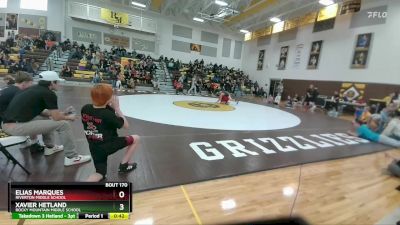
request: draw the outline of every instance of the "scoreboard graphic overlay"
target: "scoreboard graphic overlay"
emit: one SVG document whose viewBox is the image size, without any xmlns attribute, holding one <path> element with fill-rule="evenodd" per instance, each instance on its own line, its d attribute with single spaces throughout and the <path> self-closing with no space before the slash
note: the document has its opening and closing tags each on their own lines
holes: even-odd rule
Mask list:
<svg viewBox="0 0 400 225">
<path fill-rule="evenodd" d="M 128 219 L 130 211 L 132 213 L 132 200 L 131 196 L 132 190 L 132 184 L 128 182 L 117 182 L 95 183 L 84 182 L 64 183 L 48 182 L 44 183 L 10 182 L 8 186 L 9 196 L 8 209 L 13 219 Z"/>
</svg>

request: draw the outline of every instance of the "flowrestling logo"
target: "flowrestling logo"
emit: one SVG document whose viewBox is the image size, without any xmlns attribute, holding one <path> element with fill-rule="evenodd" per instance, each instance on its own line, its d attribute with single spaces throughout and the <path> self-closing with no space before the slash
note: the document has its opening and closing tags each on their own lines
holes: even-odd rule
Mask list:
<svg viewBox="0 0 400 225">
<path fill-rule="evenodd" d="M 238 158 L 252 156 L 256 156 L 290 152 L 299 151 L 306 151 L 315 150 L 323 148 L 333 148 L 337 146 L 358 145 L 364 143 L 369 143 L 369 141 L 364 139 L 348 135 L 344 133 L 326 133 L 324 134 L 313 134 L 306 136 L 297 135 L 293 136 L 282 136 L 274 138 L 267 137 L 263 138 L 247 139 L 243 139 L 239 141 L 233 140 L 223 140 L 215 141 L 215 143 L 205 142 L 193 142 L 189 144 L 191 148 L 201 159 L 209 161 L 216 160 L 222 160 L 226 156 L 221 152 L 228 152 L 222 150 L 225 149 L 233 156 Z"/>
<path fill-rule="evenodd" d="M 386 11 L 381 12 L 379 11 L 368 11 L 367 14 L 368 14 L 368 18 L 372 19 L 377 18 L 381 19 L 382 18 L 387 18 L 388 14 Z"/>
</svg>

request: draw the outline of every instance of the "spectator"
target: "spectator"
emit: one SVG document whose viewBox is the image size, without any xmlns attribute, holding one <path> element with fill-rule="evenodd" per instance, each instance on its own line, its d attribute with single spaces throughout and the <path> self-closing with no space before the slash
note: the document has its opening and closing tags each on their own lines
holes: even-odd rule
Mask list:
<svg viewBox="0 0 400 225">
<path fill-rule="evenodd" d="M 330 100 L 332 101 L 326 101 L 325 105 L 325 109 L 328 110 L 334 109 L 337 113 L 340 99 L 340 95 L 339 95 L 338 91 L 334 91 L 334 93 Z"/>
<path fill-rule="evenodd" d="M 46 61 L 47 70 L 49 71 L 53 71 L 53 67 L 54 69 L 53 65 L 53 61 L 49 56 L 48 59 Z"/>
<path fill-rule="evenodd" d="M 357 136 L 366 139 L 370 141 L 379 143 L 387 145 L 398 148 L 400 147 L 400 141 L 397 140 L 381 134 L 380 135 L 378 131 L 381 117 L 377 114 L 373 114 L 370 118 L 367 123 L 360 126 L 359 124 L 355 123 L 353 123 L 354 129 L 355 127 L 356 132 L 354 132 L 350 131 L 349 133 L 355 136 Z"/>
<path fill-rule="evenodd" d="M 51 155 L 57 152 L 65 150 L 64 166 L 68 166 L 85 162 L 91 160 L 91 156 L 80 155 L 77 153 L 71 126 L 67 121 L 75 121 L 76 115 L 67 115 L 58 109 L 57 98 L 55 92 L 59 87 L 58 82 L 61 81 L 56 72 L 50 71 L 40 73 L 41 78 L 38 84 L 17 95 L 13 98 L 4 114 L 3 120 L 3 129 L 6 133 L 17 136 L 30 136 L 39 134 L 43 134 L 43 139 L 45 146 L 45 155 Z M 60 135 L 60 139 L 63 145 L 55 145 L 54 135 L 56 131 Z"/>
<path fill-rule="evenodd" d="M 371 113 L 371 107 L 367 106 L 366 106 L 360 110 L 356 110 L 355 117 L 355 122 L 362 125 L 362 124 L 366 124 L 369 119 L 370 118 L 372 114 Z M 359 111 L 361 111 L 360 113 L 356 113 Z"/>
<path fill-rule="evenodd" d="M 100 78 L 100 74 L 98 70 L 97 70 L 94 75 L 93 78 L 93 83 L 96 84 L 100 83 L 101 79 Z"/>
<path fill-rule="evenodd" d="M 6 75 L 6 78 L 5 76 L 4 80 L 7 86 L 9 86 L 15 84 L 15 80 L 14 77 L 13 77 L 10 75 Z"/>
<path fill-rule="evenodd" d="M 382 134 L 383 135 L 399 140 L 400 140 L 400 123 L 399 116 L 400 112 L 398 110 L 396 113 L 396 117 L 392 118 L 389 122 L 388 124 L 383 131 Z"/>
<path fill-rule="evenodd" d="M 193 76 L 191 83 L 191 87 L 188 91 L 187 94 L 191 94 L 191 93 L 194 89 L 194 94 L 197 95 L 196 84 L 197 80 L 196 82 L 196 76 Z"/>
<path fill-rule="evenodd" d="M 307 107 L 308 106 L 311 104 L 309 103 L 313 101 L 313 97 L 314 85 L 312 84 L 310 84 L 309 88 L 306 91 L 306 95 L 304 103 Z"/>
<path fill-rule="evenodd" d="M 61 76 L 64 77 L 72 77 L 72 72 L 69 66 L 64 65 L 62 68 L 61 72 Z"/>
<path fill-rule="evenodd" d="M 63 54 L 63 52 L 61 43 L 62 42 L 58 43 L 57 48 L 57 58 L 60 59 L 62 58 Z"/>
<path fill-rule="evenodd" d="M 19 73 L 18 71 L 15 77 L 15 83 L 13 84 L 8 85 L 8 87 L 0 91 L 0 125 L 1 127 L 2 119 L 3 115 L 7 108 L 9 104 L 16 94 L 21 91 L 26 89 L 32 85 L 32 78 L 29 74 L 20 71 Z"/>
</svg>

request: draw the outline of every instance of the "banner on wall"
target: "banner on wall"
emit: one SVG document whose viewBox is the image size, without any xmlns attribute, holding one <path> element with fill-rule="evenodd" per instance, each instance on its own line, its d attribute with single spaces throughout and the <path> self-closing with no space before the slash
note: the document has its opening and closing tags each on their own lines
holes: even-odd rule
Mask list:
<svg viewBox="0 0 400 225">
<path fill-rule="evenodd" d="M 104 45 L 115 46 L 121 46 L 125 48 L 129 48 L 130 42 L 130 41 L 129 37 L 120 36 L 111 34 L 104 33 Z"/>
<path fill-rule="evenodd" d="M 41 29 L 39 32 L 40 37 L 44 40 L 47 40 L 60 42 L 61 40 L 61 32 L 57 31 L 54 31 Z"/>
<path fill-rule="evenodd" d="M 283 46 L 285 47 L 281 47 L 279 62 L 278 66 L 278 70 L 285 70 L 286 66 L 287 58 L 288 54 L 289 46 Z"/>
<path fill-rule="evenodd" d="M 24 28 L 30 28 L 43 29 L 47 29 L 47 17 L 43 16 L 39 16 L 31 15 L 20 14 L 19 17 L 19 28 L 23 27 Z"/>
<path fill-rule="evenodd" d="M 320 41 L 316 41 L 312 42 L 311 47 L 309 59 L 307 69 L 317 69 L 319 62 L 320 54 L 322 47 L 323 42 L 321 39 Z"/>
<path fill-rule="evenodd" d="M 363 33 L 365 34 L 360 34 L 357 36 L 356 45 L 352 61 L 351 68 L 366 68 L 369 50 L 370 48 L 372 33 Z"/>
<path fill-rule="evenodd" d="M 202 46 L 198 44 L 191 43 L 190 46 L 190 50 L 194 52 L 201 52 L 201 48 Z"/>
<path fill-rule="evenodd" d="M 6 23 L 6 29 L 9 30 L 17 30 L 18 24 L 18 14 L 8 13 L 7 12 Z"/>
<path fill-rule="evenodd" d="M 101 40 L 101 32 L 84 29 L 76 27 L 73 27 L 72 30 L 72 37 L 74 41 L 84 42 L 88 42 L 88 43 L 92 42 L 100 44 L 102 43 Z"/>
<path fill-rule="evenodd" d="M 101 8 L 101 18 L 111 24 L 115 24 L 128 25 L 129 23 L 129 17 L 127 13 L 118 12 L 110 10 L 111 9 Z"/>
<path fill-rule="evenodd" d="M 342 4 L 341 3 L 340 15 L 350 14 L 352 13 L 359 12 L 361 8 L 361 0 L 344 0 Z"/>
<path fill-rule="evenodd" d="M 33 28 L 29 28 L 19 27 L 18 32 L 19 35 L 23 37 L 29 37 L 35 39 L 40 37 L 40 30 L 38 29 Z"/>
<path fill-rule="evenodd" d="M 333 29 L 335 24 L 336 18 L 336 17 L 333 18 L 321 21 L 317 21 L 314 23 L 313 32 L 319 32 L 327 30 Z"/>
<path fill-rule="evenodd" d="M 294 62 L 293 67 L 297 69 L 298 68 L 299 68 L 301 62 L 301 58 L 303 47 L 304 49 L 304 44 L 298 44 L 297 46 L 296 44 L 295 54 L 295 58 Z"/>
<path fill-rule="evenodd" d="M 259 53 L 257 65 L 257 70 L 262 70 L 263 68 L 265 54 L 265 50 L 260 50 Z"/>
<path fill-rule="evenodd" d="M 365 90 L 366 86 L 366 84 L 354 83 L 342 83 L 340 91 L 340 94 L 343 98 L 344 94 L 348 99 L 350 101 L 361 99 L 365 98 L 364 97 Z"/>
<path fill-rule="evenodd" d="M 132 47 L 130 48 L 137 50 L 150 52 L 154 52 L 155 50 L 155 41 L 152 41 L 144 40 L 136 38 L 132 38 Z"/>
</svg>

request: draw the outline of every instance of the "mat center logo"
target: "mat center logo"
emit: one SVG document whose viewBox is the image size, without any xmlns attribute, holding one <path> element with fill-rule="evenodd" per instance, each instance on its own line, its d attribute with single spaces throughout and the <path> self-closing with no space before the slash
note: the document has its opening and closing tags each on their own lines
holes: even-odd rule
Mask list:
<svg viewBox="0 0 400 225">
<path fill-rule="evenodd" d="M 235 110 L 235 108 L 229 105 L 223 104 L 213 103 L 209 102 L 197 101 L 174 101 L 173 104 L 180 107 L 197 110 L 206 111 L 231 111 Z"/>
</svg>

